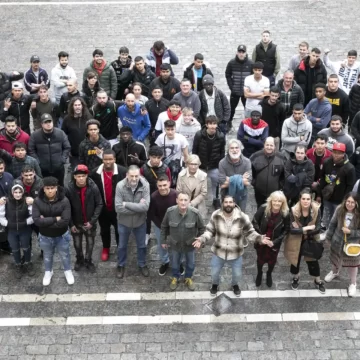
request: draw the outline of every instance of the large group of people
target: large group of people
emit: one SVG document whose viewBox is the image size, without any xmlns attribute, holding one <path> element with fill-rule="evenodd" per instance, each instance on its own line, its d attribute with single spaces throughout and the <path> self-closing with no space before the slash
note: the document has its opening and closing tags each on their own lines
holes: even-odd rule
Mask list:
<svg viewBox="0 0 360 360">
<path fill-rule="evenodd" d="M 338 276 L 342 267 L 348 267 L 350 281 L 348 295 L 355 296 L 357 271 L 360 264 L 360 159 L 360 66 L 356 50 L 350 50 L 346 58 L 336 62 L 330 60 L 328 49 L 322 52 L 304 41 L 299 44 L 299 53 L 293 56 L 280 80 L 280 49 L 272 42 L 270 32 L 265 30 L 249 58 L 245 44 L 238 45 L 235 57 L 228 62 L 225 72 L 230 98 L 217 86 L 210 66 L 201 53 L 195 54 L 192 63 L 184 65 L 183 79 L 176 79 L 172 67 L 179 63 L 179 57 L 161 41 L 156 41 L 146 56 L 131 57 L 126 46 L 120 48 L 118 60 L 106 61 L 102 50 L 94 49 L 90 65 L 83 70 L 81 91 L 75 70 L 69 65 L 69 54 L 62 50 L 58 55 L 59 62 L 49 73 L 41 67 L 39 55 L 31 56 L 29 69 L 25 72 L 0 73 L 0 119 L 3 125 L 0 135 L 0 247 L 14 256 L 16 278 L 35 274 L 32 258 L 32 234 L 36 234 L 41 248 L 45 270 L 43 286 L 51 284 L 54 253 L 58 251 L 68 285 L 75 282 L 72 270 L 96 272 L 93 256 L 96 233 L 99 226 L 102 243 L 101 261 L 108 261 L 113 226 L 117 248 L 117 278 L 121 279 L 126 275 L 128 243 L 132 233 L 136 239 L 138 271 L 145 277 L 151 275 L 146 263 L 147 246 L 153 225 L 161 265 L 157 274 L 164 276 L 172 268 L 170 290 L 176 290 L 182 275 L 189 290 L 194 290 L 195 251 L 212 241 L 211 278 L 210 294 L 217 295 L 221 270 L 226 263 L 232 267 L 232 290 L 239 297 L 243 252 L 250 242 L 254 244 L 257 256 L 256 287 L 262 286 L 263 268 L 267 263 L 266 286 L 273 286 L 272 275 L 282 243 L 292 276 L 291 289 L 298 290 L 301 258 L 305 259 L 316 288 L 325 294 L 325 284 Z M 323 240 L 330 242 L 331 272 L 321 279 L 319 260 L 322 256 Z M 252 221 L 246 213 L 249 186 L 254 188 L 257 210 Z M 244 116 L 236 130 L 232 123 L 240 99 L 244 107 Z M 208 223 L 206 201 L 210 194 L 213 210 Z M 72 267 L 69 244 L 75 247 L 76 261 Z M 65 181 L 69 166 L 70 180 Z M 235 130 L 236 139 L 228 135 Z"/>
</svg>

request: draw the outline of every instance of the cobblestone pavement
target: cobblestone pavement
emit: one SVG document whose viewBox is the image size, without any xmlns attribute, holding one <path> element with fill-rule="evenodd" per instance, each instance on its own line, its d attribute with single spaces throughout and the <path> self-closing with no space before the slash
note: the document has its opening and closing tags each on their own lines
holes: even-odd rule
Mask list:
<svg viewBox="0 0 360 360">
<path fill-rule="evenodd" d="M 33 278 L 26 277 L 19 281 L 15 280 L 11 258 L 0 253 L 0 294 L 29 294 L 28 303 L 18 299 L 0 301 L 0 325 L 4 323 L 3 318 L 84 317 L 123 316 L 148 316 L 147 324 L 129 325 L 101 325 L 95 321 L 88 325 L 25 326 L 0 326 L 0 359 L 13 360 L 65 360 L 219 359 L 256 360 L 265 359 L 360 359 L 359 324 L 357 312 L 360 298 L 332 297 L 290 297 L 290 279 L 289 268 L 281 252 L 273 277 L 273 294 L 264 284 L 260 289 L 266 298 L 245 296 L 239 299 L 232 299 L 232 307 L 225 313 L 258 315 L 269 314 L 296 314 L 290 319 L 303 321 L 253 321 L 230 323 L 156 324 L 156 316 L 178 314 L 195 316 L 211 314 L 205 306 L 207 299 L 163 300 L 151 301 L 135 300 L 106 302 L 99 300 L 80 302 L 58 300 L 43 302 L 35 302 L 29 298 L 35 294 L 79 294 L 168 292 L 169 278 L 156 275 L 159 263 L 154 239 L 148 245 L 148 262 L 151 272 L 150 278 L 142 278 L 137 271 L 135 248 L 131 247 L 126 277 L 121 281 L 115 278 L 116 258 L 114 246 L 109 262 L 100 262 L 101 242 L 98 237 L 93 259 L 97 266 L 97 274 L 75 273 L 75 285 L 67 285 L 57 259 L 54 268 L 55 273 L 51 285 L 47 288 L 41 287 L 42 265 L 35 239 L 33 252 L 37 275 Z M 183 65 L 191 61 L 195 52 L 201 52 L 210 63 L 215 76 L 216 85 L 228 93 L 224 73 L 227 62 L 235 55 L 236 47 L 241 43 L 246 43 L 250 54 L 264 28 L 271 30 L 281 53 L 283 70 L 301 40 L 307 40 L 311 46 L 331 47 L 333 59 L 342 59 L 350 48 L 360 49 L 357 25 L 360 11 L 356 0 L 327 1 L 311 4 L 307 1 L 190 2 L 151 3 L 147 2 L 106 4 L 50 4 L 39 6 L 35 0 L 28 5 L 10 5 L 4 0 L 0 2 L 0 26 L 3 55 L 1 69 L 5 71 L 26 69 L 31 55 L 37 53 L 40 57 L 44 68 L 50 71 L 57 61 L 57 54 L 61 49 L 70 52 L 70 62 L 81 79 L 83 69 L 91 60 L 91 53 L 96 46 L 104 50 L 106 60 L 115 60 L 119 46 L 128 45 L 132 56 L 146 53 L 155 39 L 161 39 L 180 57 L 180 65 L 174 67 L 177 76 L 181 77 Z M 210 283 L 210 246 L 196 254 L 196 269 L 194 278 L 198 291 L 207 291 Z M 255 290 L 255 253 L 250 244 L 245 253 L 241 289 L 250 293 Z M 344 272 L 343 276 L 328 285 L 327 289 L 346 289 L 347 279 Z M 314 289 L 304 266 L 299 288 L 306 290 Z M 224 268 L 221 290 L 230 290 L 230 269 Z M 322 277 L 330 270 L 327 247 L 321 262 Z M 252 216 L 257 209 L 251 189 L 246 213 Z M 240 107 L 233 125 L 236 130 L 243 113 Z M 186 289 L 181 284 L 179 293 Z"/>
</svg>

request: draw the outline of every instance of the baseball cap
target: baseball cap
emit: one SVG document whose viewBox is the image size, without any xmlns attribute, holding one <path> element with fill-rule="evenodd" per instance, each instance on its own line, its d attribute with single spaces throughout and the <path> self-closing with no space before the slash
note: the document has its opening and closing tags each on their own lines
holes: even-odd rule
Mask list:
<svg viewBox="0 0 360 360">
<path fill-rule="evenodd" d="M 346 152 L 346 145 L 342 143 L 337 143 L 333 144 L 333 151 L 337 150 L 338 151 Z"/>
<path fill-rule="evenodd" d="M 51 115 L 46 113 L 44 113 L 41 117 L 41 123 L 48 121 L 53 121 L 53 119 Z"/>
<path fill-rule="evenodd" d="M 12 83 L 12 89 L 22 89 L 24 88 L 22 83 L 20 82 L 16 81 Z"/>
<path fill-rule="evenodd" d="M 87 166 L 83 164 L 80 164 L 76 166 L 73 172 L 74 175 L 79 174 L 88 174 L 89 172 L 88 168 Z"/>
<path fill-rule="evenodd" d="M 31 63 L 36 62 L 40 62 L 40 60 L 39 56 L 35 55 L 34 55 L 32 56 L 31 57 L 30 61 Z"/>
<path fill-rule="evenodd" d="M 246 52 L 246 46 L 244 45 L 239 45 L 237 49 L 238 53 L 239 52 L 241 51 Z"/>
</svg>

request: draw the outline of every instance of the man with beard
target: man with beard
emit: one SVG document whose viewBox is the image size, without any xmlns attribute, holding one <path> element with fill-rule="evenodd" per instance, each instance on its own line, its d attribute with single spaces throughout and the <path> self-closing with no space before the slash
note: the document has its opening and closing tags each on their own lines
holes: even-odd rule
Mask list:
<svg viewBox="0 0 360 360">
<path fill-rule="evenodd" d="M 103 247 L 101 258 L 102 261 L 107 261 L 109 257 L 109 253 L 111 244 L 111 226 L 114 226 L 116 244 L 118 245 L 119 241 L 118 225 L 117 220 L 117 215 L 115 211 L 115 191 L 117 183 L 124 179 L 126 176 L 126 169 L 122 166 L 115 164 L 115 153 L 110 149 L 105 149 L 103 155 L 103 164 L 93 170 L 90 176 L 96 184 L 100 192 L 102 198 L 103 206 L 101 213 L 98 219 L 100 227 L 100 231 Z"/>
<path fill-rule="evenodd" d="M 50 114 L 43 114 L 41 117 L 41 124 L 42 128 L 33 132 L 30 138 L 28 146 L 29 150 L 29 155 L 35 158 L 39 162 L 42 173 L 44 177 L 51 176 L 56 177 L 60 185 L 63 186 L 64 178 L 64 166 L 68 158 L 71 147 L 66 135 L 62 130 L 55 127 L 54 126 L 53 120 Z"/>
<path fill-rule="evenodd" d="M 132 83 L 139 82 L 142 86 L 142 95 L 149 97 L 150 91 L 149 93 L 149 88 L 150 84 L 156 76 L 151 70 L 149 66 L 145 64 L 144 60 L 141 56 L 137 56 L 134 60 L 135 62 L 135 66 L 133 67 L 131 81 Z"/>
<path fill-rule="evenodd" d="M 46 86 L 48 89 L 50 86 L 50 80 L 46 70 L 40 67 L 40 59 L 38 55 L 33 55 L 30 60 L 31 65 L 30 69 L 25 72 L 24 77 L 24 82 L 26 90 L 31 94 L 36 94 L 39 90 L 41 86 Z"/>
<path fill-rule="evenodd" d="M 132 131 L 134 139 L 138 141 L 143 142 L 149 133 L 151 128 L 151 126 L 148 114 L 143 114 L 141 110 L 141 106 L 135 102 L 135 98 L 134 94 L 128 94 L 125 100 L 125 104 L 119 107 L 117 111 L 117 115 L 122 125 L 130 127 Z"/>
<path fill-rule="evenodd" d="M 241 122 L 238 130 L 237 139 L 241 141 L 244 147 L 243 151 L 243 155 L 249 158 L 253 153 L 262 149 L 264 145 L 265 140 L 269 134 L 269 126 L 265 121 L 261 119 L 262 109 L 259 105 L 251 110 L 250 114 L 250 118 L 246 118 Z"/>
<path fill-rule="evenodd" d="M 118 249 L 118 258 L 117 277 L 121 279 L 124 277 L 125 269 L 127 258 L 127 252 L 129 237 L 132 232 L 135 236 L 137 248 L 137 260 L 140 272 L 145 277 L 149 277 L 150 273 L 146 263 L 146 217 L 150 201 L 150 197 L 149 184 L 144 178 L 140 176 L 140 169 L 135 165 L 131 165 L 127 172 L 126 178 L 118 183 L 116 187 L 115 204 L 115 210 L 118 215 L 118 228 L 120 237 Z"/>
<path fill-rule="evenodd" d="M 337 115 L 341 117 L 344 125 L 346 125 L 349 118 L 350 109 L 349 102 L 349 98 L 346 92 L 339 87 L 339 77 L 335 74 L 331 74 L 328 79 L 328 82 L 325 96 L 329 101 L 331 105 L 332 109 L 332 115 Z M 351 128 L 351 123 L 349 120 L 349 128 Z"/>
<path fill-rule="evenodd" d="M 97 103 L 90 108 L 90 112 L 95 120 L 99 121 L 100 125 L 100 134 L 113 145 L 117 142 L 118 127 L 117 110 L 117 106 L 113 100 L 110 100 L 105 90 L 100 90 L 97 94 Z"/>
<path fill-rule="evenodd" d="M 104 59 L 102 50 L 96 48 L 92 53 L 93 59 L 89 66 L 84 70 L 83 75 L 83 83 L 87 82 L 87 75 L 89 72 L 93 72 L 97 74 L 100 85 L 101 83 L 101 88 L 105 91 L 110 98 L 115 99 L 117 94 L 118 85 L 117 84 L 117 79 L 115 71 L 113 67 Z"/>
<path fill-rule="evenodd" d="M 320 58 L 321 52 L 318 48 L 313 48 L 309 56 L 305 57 L 300 63 L 294 73 L 294 78 L 298 85 L 302 88 L 304 95 L 304 107 L 309 103 L 311 99 L 315 98 L 315 84 L 320 83 L 326 84 L 327 80 L 327 73 L 325 68 Z"/>
<path fill-rule="evenodd" d="M 7 151 L 9 154 L 13 155 L 13 145 L 17 142 L 22 142 L 27 146 L 29 142 L 29 135 L 18 127 L 16 123 L 16 118 L 10 115 L 5 118 L 5 124 L 4 128 L 0 130 L 0 149 Z"/>
<path fill-rule="evenodd" d="M 205 124 L 205 120 L 207 116 L 216 116 L 219 121 L 219 127 L 221 131 L 225 134 L 232 128 L 232 124 L 229 123 L 230 113 L 230 107 L 229 102 L 225 94 L 219 89 L 214 85 L 214 78 L 210 75 L 205 75 L 203 78 L 203 85 L 204 89 L 199 93 L 199 97 L 201 105 L 201 108 L 199 116 L 199 121 L 201 124 Z"/>
<path fill-rule="evenodd" d="M 330 121 L 329 128 L 321 130 L 318 134 L 322 134 L 326 135 L 328 139 L 326 144 L 327 150 L 333 151 L 333 146 L 336 142 L 345 144 L 346 149 L 346 153 L 349 159 L 355 150 L 354 142 L 351 136 L 344 131 L 341 117 L 337 115 L 332 116 Z M 356 139 L 356 135 L 354 134 L 354 135 Z"/>
<path fill-rule="evenodd" d="M 205 232 L 194 241 L 193 246 L 198 249 L 204 246 L 205 242 L 214 238 L 214 243 L 211 249 L 213 253 L 211 263 L 212 286 L 210 290 L 211 295 L 215 296 L 219 288 L 221 271 L 225 264 L 231 265 L 232 271 L 232 288 L 235 296 L 239 297 L 241 292 L 238 284 L 241 278 L 243 254 L 245 245 L 250 241 L 262 244 L 267 244 L 269 240 L 268 238 L 259 234 L 255 231 L 251 222 L 248 216 L 236 206 L 235 198 L 227 194 L 223 199 L 222 208 L 215 211 L 211 216 L 209 223 L 207 224 Z"/>
<path fill-rule="evenodd" d="M 79 163 L 84 164 L 88 167 L 89 171 L 91 171 L 102 164 L 102 159 L 104 150 L 112 148 L 109 142 L 100 134 L 100 123 L 96 120 L 91 119 L 86 122 L 86 128 L 87 134 L 84 140 L 80 143 L 79 148 Z"/>
<path fill-rule="evenodd" d="M 269 130 L 269 136 L 273 137 L 275 141 L 275 147 L 278 152 L 280 144 L 281 128 L 286 117 L 284 105 L 280 101 L 280 90 L 274 86 L 270 88 L 270 95 L 261 100 L 259 104 L 262 108 L 262 119 L 268 124 Z"/>
<path fill-rule="evenodd" d="M 152 92 L 155 87 L 160 87 L 163 92 L 163 96 L 166 100 L 171 101 L 176 93 L 181 92 L 180 85 L 180 81 L 171 75 L 172 71 L 171 65 L 166 63 L 160 65 L 160 76 L 155 78 L 151 83 L 149 87 L 149 93 Z"/>
<path fill-rule="evenodd" d="M 147 158 L 146 150 L 144 144 L 140 142 L 133 140 L 132 134 L 132 129 L 127 126 L 123 126 L 120 130 L 120 141 L 116 144 L 112 148 L 116 155 L 116 163 L 127 168 L 132 165 L 136 165 L 140 167 L 146 162 Z"/>
<path fill-rule="evenodd" d="M 241 99 L 242 104 L 245 108 L 246 100 L 244 93 L 244 82 L 246 77 L 252 74 L 252 69 L 253 61 L 249 59 L 246 50 L 247 50 L 245 45 L 239 45 L 237 49 L 237 53 L 234 59 L 230 60 L 226 67 L 225 74 L 228 86 L 231 92 L 230 97 L 230 102 L 231 110 L 229 122 L 232 123 L 233 118 L 240 99 Z"/>
<path fill-rule="evenodd" d="M 125 93 L 131 81 L 131 71 L 134 65 L 131 57 L 129 54 L 129 49 L 124 46 L 119 49 L 119 55 L 118 59 L 113 61 L 111 64 L 115 71 L 117 79 L 117 87 L 118 85 L 117 91 L 116 100 L 123 100 L 126 94 Z"/>
<path fill-rule="evenodd" d="M 162 89 L 158 86 L 154 86 L 151 91 L 152 97 L 145 103 L 145 107 L 148 113 L 149 118 L 151 125 L 150 134 L 149 132 L 150 146 L 154 144 L 156 138 L 155 135 L 155 128 L 159 115 L 167 110 L 169 103 L 170 102 L 163 97 L 163 93 Z"/>
<path fill-rule="evenodd" d="M 5 118 L 10 115 L 15 117 L 17 121 L 17 125 L 25 132 L 30 135 L 30 109 L 36 95 L 25 95 L 23 91 L 23 84 L 19 82 L 12 82 L 12 90 L 10 95 L 4 101 L 3 109 L 0 112 L 0 120 L 5 123 Z"/>
<path fill-rule="evenodd" d="M 74 69 L 68 65 L 69 59 L 69 54 L 64 51 L 60 51 L 58 54 L 59 63 L 52 69 L 51 74 L 51 82 L 54 88 L 55 101 L 59 104 L 61 96 L 68 90 L 67 88 L 68 80 L 77 78 Z"/>
<path fill-rule="evenodd" d="M 255 195 L 255 199 L 258 207 L 265 203 L 269 195 L 274 191 L 282 189 L 284 181 L 284 171 L 285 159 L 283 155 L 276 150 L 275 141 L 274 137 L 269 137 L 265 140 L 264 149 L 257 152 L 251 155 L 250 159 L 252 166 L 253 184 Z"/>
<path fill-rule="evenodd" d="M 38 90 L 38 98 L 35 102 L 31 107 L 31 113 L 33 120 L 34 131 L 40 129 L 41 129 L 41 118 L 43 114 L 50 114 L 54 122 L 55 127 L 58 124 L 60 115 L 59 105 L 54 101 L 50 99 L 48 88 L 46 85 L 41 85 Z"/>
<path fill-rule="evenodd" d="M 67 92 L 63 93 L 60 100 L 59 108 L 61 117 L 63 118 L 67 115 L 68 111 L 68 107 L 70 102 L 74 97 L 83 98 L 83 94 L 78 90 L 78 83 L 76 79 L 69 79 L 67 82 Z"/>
<path fill-rule="evenodd" d="M 62 129 L 67 136 L 71 146 L 70 159 L 70 164 L 72 170 L 79 164 L 79 146 L 81 142 L 85 139 L 87 133 L 86 130 L 86 122 L 91 119 L 91 115 L 88 110 L 86 106 L 85 101 L 81 98 L 72 98 L 69 105 L 69 113 L 65 117 L 62 125 Z"/>
<path fill-rule="evenodd" d="M 279 80 L 276 86 L 280 91 L 280 101 L 285 108 L 286 116 L 287 118 L 291 116 L 293 108 L 295 104 L 304 104 L 304 95 L 303 91 L 299 85 L 294 81 L 294 72 L 291 70 L 286 70 L 283 76 L 283 79 Z"/>
</svg>

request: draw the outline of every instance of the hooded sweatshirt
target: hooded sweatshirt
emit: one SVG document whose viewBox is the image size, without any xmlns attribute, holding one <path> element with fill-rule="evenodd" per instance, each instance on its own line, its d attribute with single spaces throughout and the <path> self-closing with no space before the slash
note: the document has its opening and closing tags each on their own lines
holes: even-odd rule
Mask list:
<svg viewBox="0 0 360 360">
<path fill-rule="evenodd" d="M 53 85 L 55 98 L 57 103 L 59 103 L 62 94 L 63 94 L 67 91 L 67 87 L 65 83 L 63 82 L 64 80 L 75 79 L 77 78 L 74 69 L 68 65 L 64 68 L 58 63 L 52 70 L 51 73 L 51 82 Z"/>
<path fill-rule="evenodd" d="M 189 154 L 193 153 L 192 152 L 193 145 L 194 139 L 196 132 L 200 130 L 201 126 L 199 122 L 194 118 L 193 118 L 189 124 L 186 124 L 183 118 L 182 117 L 179 127 L 177 127 L 176 131 L 180 134 L 182 134 L 187 140 L 189 144 L 188 149 Z"/>
<path fill-rule="evenodd" d="M 142 115 L 141 112 L 140 105 L 135 103 L 135 107 L 133 112 L 129 111 L 127 105 L 123 105 L 117 109 L 117 114 L 123 126 L 129 126 L 133 132 L 133 136 L 134 140 L 144 141 L 150 130 L 151 126 L 148 114 Z"/>
<path fill-rule="evenodd" d="M 293 116 L 286 119 L 283 124 L 281 134 L 282 145 L 282 149 L 290 153 L 295 151 L 296 145 L 301 141 L 302 141 L 308 145 L 310 141 L 312 132 L 312 126 L 311 122 L 307 118 L 305 113 L 300 121 L 295 121 Z M 300 139 L 300 135 L 304 137 L 303 141 Z"/>
<path fill-rule="evenodd" d="M 310 101 L 304 110 L 304 112 L 312 123 L 313 128 L 312 133 L 313 139 L 317 133 L 321 130 L 327 127 L 330 121 L 332 113 L 332 108 L 329 100 L 325 98 L 321 101 L 315 98 Z M 320 118 L 320 121 L 316 121 L 317 118 Z M 308 114 L 311 113 L 311 115 Z"/>
<path fill-rule="evenodd" d="M 326 134 L 328 137 L 328 141 L 326 146 L 328 150 L 332 151 L 333 149 L 333 145 L 338 142 L 338 143 L 342 143 L 346 145 L 346 153 L 349 158 L 351 157 L 355 150 L 355 147 L 354 142 L 351 136 L 346 133 L 345 133 L 343 129 L 336 133 L 331 130 L 331 128 L 327 128 L 320 131 L 319 134 Z"/>
<path fill-rule="evenodd" d="M 280 102 L 280 98 L 275 105 L 269 105 L 269 96 L 266 96 L 259 104 L 262 108 L 262 119 L 268 124 L 269 128 L 269 136 L 276 137 L 280 137 L 281 128 L 286 116 L 285 110 L 285 106 Z"/>
<path fill-rule="evenodd" d="M 173 98 L 173 100 L 176 100 L 180 102 L 182 110 L 185 107 L 192 108 L 194 117 L 198 118 L 201 108 L 201 103 L 198 94 L 191 90 L 189 96 L 185 96 L 180 92 L 176 94 Z"/>
</svg>

